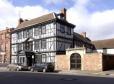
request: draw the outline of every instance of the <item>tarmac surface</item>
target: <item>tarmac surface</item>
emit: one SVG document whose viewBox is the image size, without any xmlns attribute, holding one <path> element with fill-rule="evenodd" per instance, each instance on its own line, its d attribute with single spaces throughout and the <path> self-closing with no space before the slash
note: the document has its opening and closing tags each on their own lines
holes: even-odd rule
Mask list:
<svg viewBox="0 0 114 84">
<path fill-rule="evenodd" d="M 57 74 L 68 75 L 80 75 L 89 76 L 93 76 L 106 77 L 114 77 L 114 70 L 102 71 L 85 71 L 75 70 L 72 70 L 68 71 L 59 71 L 58 73 L 54 72 L 53 74 Z M 9 64 L 0 64 L 0 72 L 8 72 L 7 65 Z M 30 71 L 26 71 L 24 72 L 28 72 Z"/>
<path fill-rule="evenodd" d="M 8 72 L 0 72 L 0 84 L 114 84 L 114 78 L 110 77 L 101 77 L 97 75 L 92 75 L 91 77 L 91 74 L 88 74 L 84 75 L 83 73 L 83 75 L 79 73 L 77 75 L 76 73 L 74 74 L 73 75 L 68 73 L 69 72 L 65 73 L 61 72 L 62 73 L 51 73 L 33 72 L 25 71 L 27 72 L 23 71 L 15 72 L 10 72 L 6 71 Z"/>
</svg>

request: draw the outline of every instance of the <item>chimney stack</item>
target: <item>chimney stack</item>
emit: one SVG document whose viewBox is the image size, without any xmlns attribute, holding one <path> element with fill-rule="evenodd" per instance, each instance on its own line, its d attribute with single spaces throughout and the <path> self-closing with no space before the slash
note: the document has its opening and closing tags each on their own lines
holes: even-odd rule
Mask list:
<svg viewBox="0 0 114 84">
<path fill-rule="evenodd" d="M 25 21 L 21 18 L 18 20 L 18 25 L 22 23 L 23 22 Z"/>
<path fill-rule="evenodd" d="M 86 35 L 86 32 L 83 32 L 79 35 L 82 35 L 85 39 Z"/>
<path fill-rule="evenodd" d="M 60 10 L 61 16 L 65 21 L 66 19 L 66 13 L 67 9 L 64 8 Z"/>
</svg>

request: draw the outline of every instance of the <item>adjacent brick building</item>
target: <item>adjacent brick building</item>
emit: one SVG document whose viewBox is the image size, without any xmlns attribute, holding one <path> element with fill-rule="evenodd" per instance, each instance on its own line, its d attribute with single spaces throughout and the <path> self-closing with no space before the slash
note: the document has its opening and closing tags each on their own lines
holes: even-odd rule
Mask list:
<svg viewBox="0 0 114 84">
<path fill-rule="evenodd" d="M 7 28 L 4 30 L 0 31 L 0 63 L 10 63 L 11 58 L 10 60 L 11 56 L 10 54 L 11 50 L 11 44 L 10 46 L 11 42 L 11 38 L 10 34 L 11 36 L 11 31 L 14 29 L 10 28 Z"/>
</svg>

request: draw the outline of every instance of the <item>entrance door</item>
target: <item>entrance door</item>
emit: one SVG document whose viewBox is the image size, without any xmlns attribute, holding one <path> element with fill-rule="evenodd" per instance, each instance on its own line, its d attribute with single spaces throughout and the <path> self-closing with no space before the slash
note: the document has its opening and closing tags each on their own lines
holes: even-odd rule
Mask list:
<svg viewBox="0 0 114 84">
<path fill-rule="evenodd" d="M 27 66 L 32 66 L 32 56 L 28 57 L 27 58 Z"/>
<path fill-rule="evenodd" d="M 34 64 L 34 60 L 35 58 L 34 53 L 30 52 L 26 52 L 27 64 L 27 66 L 32 66 Z"/>
<path fill-rule="evenodd" d="M 81 58 L 80 54 L 76 53 L 75 53 L 71 55 L 70 60 L 70 69 L 82 70 L 81 69 Z"/>
</svg>

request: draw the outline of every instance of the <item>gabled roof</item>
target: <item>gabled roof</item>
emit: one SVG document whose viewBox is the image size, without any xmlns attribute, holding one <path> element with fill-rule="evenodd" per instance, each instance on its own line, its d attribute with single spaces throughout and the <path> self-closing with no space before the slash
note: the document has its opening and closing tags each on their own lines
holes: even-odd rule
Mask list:
<svg viewBox="0 0 114 84">
<path fill-rule="evenodd" d="M 52 20 L 57 21 L 66 25 L 68 25 L 74 28 L 76 26 L 72 24 L 65 20 L 58 18 L 58 14 L 57 14 L 53 12 L 54 13 L 50 13 L 36 18 L 30 20 L 26 20 L 22 22 L 19 24 L 18 25 L 12 33 L 18 30 L 25 29 L 25 28 L 29 28 L 29 27 L 34 25 L 39 24 L 45 23 L 49 21 L 54 21 Z"/>
<path fill-rule="evenodd" d="M 55 19 L 55 14 L 54 13 L 51 13 L 44 15 L 40 17 L 36 18 L 26 21 L 23 22 L 16 27 L 18 28 L 23 28 L 37 24 L 51 20 Z"/>
<path fill-rule="evenodd" d="M 114 38 L 110 39 L 108 39 L 100 40 L 92 41 L 92 42 L 95 46 L 97 49 L 110 48 L 108 49 L 113 48 L 114 48 Z"/>
</svg>

